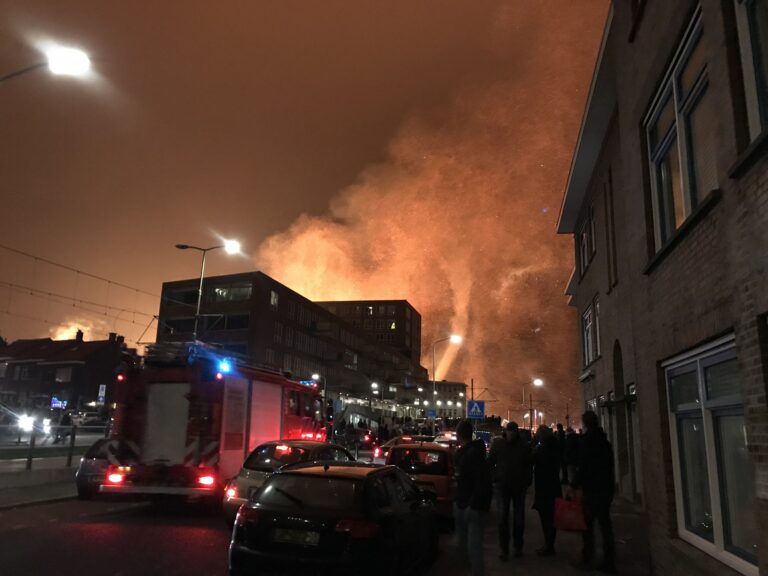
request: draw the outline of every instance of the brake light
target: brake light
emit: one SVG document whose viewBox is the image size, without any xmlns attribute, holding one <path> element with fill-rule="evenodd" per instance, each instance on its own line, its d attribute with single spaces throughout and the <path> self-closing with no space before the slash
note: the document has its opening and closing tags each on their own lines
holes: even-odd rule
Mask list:
<svg viewBox="0 0 768 576">
<path fill-rule="evenodd" d="M 381 454 L 381 451 L 379 447 L 376 447 L 374 450 L 374 456 L 375 458 L 379 458 Z"/>
<path fill-rule="evenodd" d="M 365 435 L 364 437 L 364 441 L 370 441 L 370 437 L 369 435 Z"/>
<path fill-rule="evenodd" d="M 246 505 L 242 505 L 237 514 L 235 522 L 236 526 L 241 527 L 248 523 L 256 523 L 258 520 L 258 514 L 257 510 Z"/>
<path fill-rule="evenodd" d="M 343 519 L 338 522 L 336 526 L 336 532 L 347 533 L 352 539 L 362 539 L 375 537 L 378 533 L 380 528 L 377 523 L 362 519 Z"/>
<path fill-rule="evenodd" d="M 413 438 L 409 436 L 406 436 L 402 437 L 403 442 L 404 441 L 409 442 L 413 440 Z"/>
<path fill-rule="evenodd" d="M 198 477 L 198 482 L 200 485 L 207 486 L 213 486 L 215 483 L 215 477 L 211 475 L 204 475 Z"/>
<path fill-rule="evenodd" d="M 318 439 L 318 440 L 323 438 L 323 434 L 321 432 L 317 432 L 315 435 L 315 438 Z"/>
<path fill-rule="evenodd" d="M 231 487 L 227 488 L 226 493 L 227 498 L 233 498 L 237 497 L 237 489 L 234 487 Z"/>
<path fill-rule="evenodd" d="M 114 484 L 119 484 L 123 482 L 125 477 L 124 474 L 118 473 L 111 473 L 107 475 L 107 479 L 109 483 Z"/>
</svg>

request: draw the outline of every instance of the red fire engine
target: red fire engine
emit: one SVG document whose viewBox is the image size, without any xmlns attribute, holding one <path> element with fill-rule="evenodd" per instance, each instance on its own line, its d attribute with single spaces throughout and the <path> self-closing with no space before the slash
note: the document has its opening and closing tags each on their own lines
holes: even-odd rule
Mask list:
<svg viewBox="0 0 768 576">
<path fill-rule="evenodd" d="M 142 366 L 121 372 L 117 377 L 113 431 L 108 447 L 110 465 L 100 488 L 100 493 L 120 493 L 141 496 L 168 495 L 219 498 L 225 481 L 237 474 L 245 457 L 260 443 L 278 439 L 325 439 L 321 397 L 314 382 L 298 383 L 273 370 L 248 364 L 198 342 L 193 344 L 160 344 L 149 348 Z"/>
</svg>

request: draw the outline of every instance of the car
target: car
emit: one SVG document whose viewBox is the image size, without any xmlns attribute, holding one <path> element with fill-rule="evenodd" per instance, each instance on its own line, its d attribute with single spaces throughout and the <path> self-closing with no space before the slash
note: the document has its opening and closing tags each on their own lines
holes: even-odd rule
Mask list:
<svg viewBox="0 0 768 576">
<path fill-rule="evenodd" d="M 109 463 L 107 449 L 108 439 L 100 439 L 90 446 L 81 459 L 75 477 L 78 498 L 82 500 L 91 499 L 99 493 L 99 486 L 103 482 Z"/>
<path fill-rule="evenodd" d="M 273 474 L 245 505 L 240 508 L 234 525 L 229 551 L 229 576 L 240 576 L 273 568 L 316 572 L 327 571 L 336 574 L 373 574 L 381 576 L 399 576 L 435 559 L 438 549 L 438 535 L 433 496 L 423 491 L 401 470 L 393 466 L 377 466 L 371 463 L 330 463 L 298 465 Z"/>
<path fill-rule="evenodd" d="M 264 443 L 255 448 L 244 462 L 237 476 L 231 479 L 225 487 L 222 505 L 225 518 L 230 524 L 234 521 L 238 509 L 264 482 L 268 476 L 281 468 L 299 463 L 317 461 L 335 461 L 350 462 L 355 460 L 351 453 L 341 446 L 324 442 L 304 440 L 284 440 Z"/>
<path fill-rule="evenodd" d="M 373 461 L 379 463 L 385 463 L 388 454 L 392 447 L 402 444 L 408 443 L 429 442 L 433 440 L 433 436 L 419 435 L 402 435 L 391 439 L 379 447 L 379 450 L 374 449 L 373 457 Z"/>
<path fill-rule="evenodd" d="M 71 416 L 72 423 L 77 426 L 84 426 L 86 422 L 90 421 L 99 420 L 99 412 L 80 412 L 78 413 L 72 413 Z"/>
<path fill-rule="evenodd" d="M 442 444 L 434 443 L 412 443 L 394 446 L 387 457 L 386 464 L 396 466 L 410 476 L 422 490 L 434 492 L 436 499 L 436 511 L 444 519 L 451 519 L 453 515 L 453 502 L 455 497 L 456 487 L 453 449 Z"/>
</svg>

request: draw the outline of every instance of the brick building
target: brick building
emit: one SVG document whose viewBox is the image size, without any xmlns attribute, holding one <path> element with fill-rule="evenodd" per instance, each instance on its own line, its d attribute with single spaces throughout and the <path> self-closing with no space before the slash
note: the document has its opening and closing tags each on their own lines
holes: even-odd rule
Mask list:
<svg viewBox="0 0 768 576">
<path fill-rule="evenodd" d="M 251 361 L 287 372 L 297 379 L 309 379 L 316 373 L 322 376 L 330 397 L 338 397 L 340 393 L 353 394 L 360 398 L 373 399 L 371 385 L 374 381 L 387 392 L 394 390 L 387 398 L 399 399 L 406 389 L 415 389 L 418 382 L 426 381 L 426 370 L 419 365 L 418 357 L 412 359 L 400 351 L 374 339 L 371 335 L 331 313 L 327 308 L 311 301 L 261 272 L 238 274 L 205 278 L 197 339 L 210 343 L 221 345 L 224 349 L 249 356 Z M 192 336 L 199 278 L 163 283 L 157 341 L 189 340 Z"/>
<path fill-rule="evenodd" d="M 0 403 L 10 407 L 25 408 L 45 408 L 63 406 L 74 409 L 101 404 L 108 404 L 117 370 L 125 362 L 132 362 L 135 357 L 135 350 L 126 347 L 123 337 L 112 333 L 107 340 L 89 341 L 84 340 L 82 331 L 78 331 L 76 337 L 70 340 L 53 340 L 49 338 L 18 340 L 0 349 Z M 106 394 L 100 399 L 99 394 L 101 388 Z"/>
<path fill-rule="evenodd" d="M 363 331 L 377 341 L 393 347 L 409 358 L 418 362 L 421 354 L 421 315 L 405 300 L 368 300 L 364 301 L 330 301 L 317 303 L 355 327 Z"/>
<path fill-rule="evenodd" d="M 580 318 L 583 407 L 597 410 L 614 444 L 619 493 L 642 502 L 648 512 L 654 574 L 768 574 L 768 531 L 760 528 L 768 525 L 768 413 L 766 400 L 768 357 L 768 8 L 766 0 L 715 0 L 663 2 L 636 0 L 612 3 L 561 210 L 558 231 L 575 237 L 576 266 L 567 290 Z"/>
</svg>

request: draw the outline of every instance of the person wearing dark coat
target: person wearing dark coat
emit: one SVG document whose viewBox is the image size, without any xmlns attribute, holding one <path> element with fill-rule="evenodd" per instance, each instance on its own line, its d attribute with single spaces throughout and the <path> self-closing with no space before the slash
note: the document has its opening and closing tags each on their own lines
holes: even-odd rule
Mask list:
<svg viewBox="0 0 768 576">
<path fill-rule="evenodd" d="M 516 558 L 523 554 L 525 518 L 525 508 L 526 492 L 532 481 L 532 462 L 530 446 L 520 435 L 517 423 L 508 422 L 502 437 L 494 439 L 490 449 L 489 460 L 493 473 L 494 494 L 499 512 L 499 533 L 500 559 L 507 560 L 509 553 L 510 530 L 509 526 L 510 504 L 512 508 L 513 540 Z"/>
<path fill-rule="evenodd" d="M 467 554 L 471 567 L 472 576 L 484 576 L 483 545 L 485 519 L 491 503 L 492 493 L 490 470 L 486 458 L 486 450 L 484 442 L 473 438 L 473 427 L 470 420 L 462 420 L 457 426 L 456 431 L 457 439 L 460 445 L 455 455 L 455 468 L 456 490 L 454 501 L 454 517 L 460 549 Z"/>
<path fill-rule="evenodd" d="M 610 508 L 614 494 L 614 470 L 613 451 L 605 433 L 599 425 L 598 416 L 592 411 L 586 411 L 581 418 L 586 432 L 580 437 L 578 457 L 575 476 L 571 486 L 582 491 L 585 521 L 587 528 L 583 533 L 582 567 L 591 568 L 594 557 L 595 540 L 594 533 L 594 525 L 598 522 L 601 530 L 604 556 L 603 562 L 597 569 L 610 573 L 615 573 L 615 549 L 613 529 L 610 514 Z"/>
<path fill-rule="evenodd" d="M 533 454 L 534 472 L 534 485 L 535 491 L 533 508 L 538 512 L 541 522 L 545 540 L 545 546 L 536 551 L 541 556 L 551 556 L 555 554 L 555 543 L 556 531 L 554 524 L 555 499 L 562 495 L 560 476 L 562 458 L 560 444 L 551 429 L 544 425 L 540 425 L 536 433 L 536 447 Z"/>
<path fill-rule="evenodd" d="M 561 468 L 561 482 L 566 483 L 568 482 L 567 466 L 565 462 L 566 433 L 562 424 L 561 423 L 557 423 L 554 435 L 557 441 L 560 450 Z"/>
</svg>

